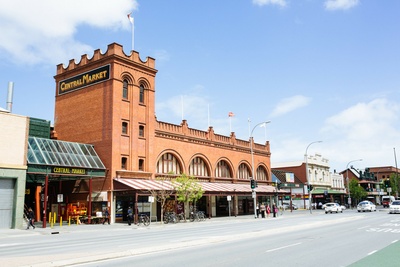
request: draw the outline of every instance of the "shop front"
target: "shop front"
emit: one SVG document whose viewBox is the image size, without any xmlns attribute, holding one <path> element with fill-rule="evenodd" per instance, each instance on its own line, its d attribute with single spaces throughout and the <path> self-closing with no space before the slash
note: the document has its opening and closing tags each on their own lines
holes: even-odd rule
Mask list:
<svg viewBox="0 0 400 267">
<path fill-rule="evenodd" d="M 76 223 L 85 222 L 90 223 L 97 220 L 97 217 L 102 217 L 102 213 L 107 203 L 107 192 L 94 192 L 92 185 L 93 181 L 105 180 L 105 168 L 92 145 L 77 143 L 34 137 L 29 137 L 28 142 L 28 166 L 26 182 L 25 209 L 32 208 L 35 212 L 36 220 L 43 222 L 43 227 L 46 227 L 46 222 L 75 221 Z"/>
<path fill-rule="evenodd" d="M 156 202 L 149 202 L 149 196 L 154 192 L 158 190 L 169 190 L 171 193 L 164 208 L 164 212 L 168 211 L 172 211 L 178 214 L 183 212 L 188 216 L 190 208 L 187 204 L 179 203 L 176 199 L 173 185 L 171 181 L 160 181 L 149 179 L 140 179 L 114 178 L 115 212 L 116 222 L 122 222 L 126 221 L 127 208 L 132 207 L 139 214 L 143 212 L 151 214 L 153 220 L 160 220 L 161 216 L 161 210 L 160 203 Z M 221 183 L 199 182 L 204 191 L 202 198 L 195 202 L 196 210 L 204 211 L 208 218 L 215 217 L 247 215 L 254 215 L 254 200 L 252 197 L 252 191 L 248 183 Z M 277 193 L 275 187 L 268 185 L 259 185 L 256 190 L 257 194 L 257 202 L 273 204 Z M 280 190 L 278 195 L 284 195 L 291 194 L 284 190 Z"/>
</svg>

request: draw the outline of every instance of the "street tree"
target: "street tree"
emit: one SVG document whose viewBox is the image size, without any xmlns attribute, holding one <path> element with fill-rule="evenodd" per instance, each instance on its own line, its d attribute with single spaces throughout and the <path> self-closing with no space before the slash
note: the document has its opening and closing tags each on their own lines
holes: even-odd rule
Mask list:
<svg viewBox="0 0 400 267">
<path fill-rule="evenodd" d="M 173 185 L 175 189 L 177 198 L 177 200 L 186 204 L 193 202 L 195 207 L 195 202 L 202 197 L 204 191 L 201 185 L 195 177 L 186 175 L 187 174 L 182 174 L 182 175 L 178 177 L 173 181 Z M 185 217 L 185 221 L 186 219 L 186 215 L 184 215 Z"/>
<path fill-rule="evenodd" d="M 360 186 L 358 180 L 354 178 L 352 179 L 351 179 L 349 183 L 350 193 L 351 197 L 357 201 L 357 203 L 361 200 L 365 198 L 367 195 L 367 193 L 364 188 Z"/>
<path fill-rule="evenodd" d="M 149 190 L 151 194 L 158 203 L 159 201 L 161 208 L 161 223 L 163 223 L 164 208 L 167 200 L 174 192 L 174 188 L 172 187 L 168 188 L 170 184 L 170 180 L 166 177 L 158 177 L 154 178 L 161 184 L 161 189 L 159 190 L 152 190 L 154 189 Z"/>
</svg>

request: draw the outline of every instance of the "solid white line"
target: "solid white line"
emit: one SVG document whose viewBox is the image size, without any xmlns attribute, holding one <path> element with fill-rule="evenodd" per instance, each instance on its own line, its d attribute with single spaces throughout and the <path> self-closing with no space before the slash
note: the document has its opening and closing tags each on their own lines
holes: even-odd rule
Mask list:
<svg viewBox="0 0 400 267">
<path fill-rule="evenodd" d="M 266 253 L 271 252 L 283 249 L 294 246 L 302 244 L 301 242 L 299 243 L 297 243 L 281 247 L 273 249 L 268 250 L 265 252 L 268 252 Z"/>
<path fill-rule="evenodd" d="M 398 242 L 398 240 L 395 240 L 391 242 L 392 244 Z"/>
<path fill-rule="evenodd" d="M 371 252 L 366 255 L 371 255 L 375 253 L 376 252 L 378 251 L 376 250 L 375 250 Z"/>
</svg>

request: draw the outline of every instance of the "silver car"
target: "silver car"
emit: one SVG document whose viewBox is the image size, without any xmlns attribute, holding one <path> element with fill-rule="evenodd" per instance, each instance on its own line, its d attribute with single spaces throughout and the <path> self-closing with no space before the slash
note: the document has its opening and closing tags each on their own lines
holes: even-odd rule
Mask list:
<svg viewBox="0 0 400 267">
<path fill-rule="evenodd" d="M 337 203 L 333 203 L 333 202 L 331 203 L 326 203 L 325 206 L 325 213 L 328 214 L 326 213 L 331 213 L 335 212 L 336 213 L 341 212 L 342 214 L 343 210 L 342 207 Z"/>
<path fill-rule="evenodd" d="M 373 212 L 371 211 L 376 211 L 376 205 L 373 203 L 369 201 L 364 201 L 360 202 L 357 206 L 357 211 L 359 212 L 363 211 L 362 212 L 368 211 Z"/>
<path fill-rule="evenodd" d="M 400 213 L 400 201 L 396 200 L 397 201 L 393 201 L 389 206 L 389 214 Z"/>
</svg>

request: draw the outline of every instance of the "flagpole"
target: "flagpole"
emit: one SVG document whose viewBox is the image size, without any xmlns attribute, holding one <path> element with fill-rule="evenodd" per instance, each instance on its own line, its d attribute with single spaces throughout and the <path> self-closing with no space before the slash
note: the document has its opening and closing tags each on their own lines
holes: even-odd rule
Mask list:
<svg viewBox="0 0 400 267">
<path fill-rule="evenodd" d="M 132 37 L 131 50 L 134 50 L 134 17 L 130 14 L 132 14 L 132 12 L 127 15 L 127 16 L 131 24 L 131 31 Z"/>
<path fill-rule="evenodd" d="M 181 108 L 182 118 L 182 122 L 184 119 L 184 107 L 183 98 L 183 94 L 181 97 Z"/>
<path fill-rule="evenodd" d="M 210 126 L 210 107 L 208 103 L 208 129 Z"/>
<path fill-rule="evenodd" d="M 249 137 L 250 139 L 250 134 L 251 122 L 250 118 L 248 118 L 248 127 L 249 133 Z"/>
</svg>

